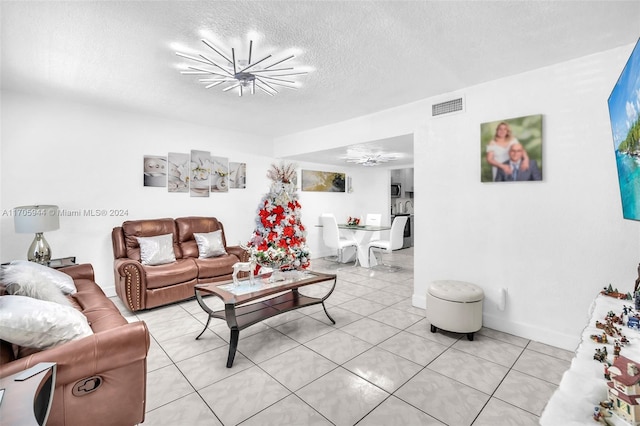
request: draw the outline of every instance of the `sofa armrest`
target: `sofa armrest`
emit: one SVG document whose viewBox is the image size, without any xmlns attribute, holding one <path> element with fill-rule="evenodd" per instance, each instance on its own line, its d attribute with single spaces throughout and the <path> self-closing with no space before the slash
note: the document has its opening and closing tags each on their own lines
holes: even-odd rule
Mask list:
<svg viewBox="0 0 640 426">
<path fill-rule="evenodd" d="M 118 259 L 119 258 L 126 258 L 126 249 L 125 240 L 122 227 L 114 227 L 112 231 L 112 246 L 114 254 L 114 258 Z"/>
<path fill-rule="evenodd" d="M 239 246 L 227 246 L 226 249 L 227 253 L 232 254 L 239 258 L 240 263 L 241 262 L 248 262 L 249 260 L 249 255 L 247 251 L 241 247 Z"/>
<path fill-rule="evenodd" d="M 87 263 L 77 265 L 69 266 L 59 269 L 59 271 L 71 276 L 72 279 L 86 279 L 91 281 L 95 281 L 94 276 L 94 270 L 92 264 Z"/>
<path fill-rule="evenodd" d="M 0 366 L 0 377 L 5 377 L 31 367 L 41 362 L 53 362 L 57 363 L 56 386 L 73 384 L 82 379 L 103 373 L 107 371 L 122 367 L 146 358 L 150 343 L 149 333 L 146 325 L 142 320 L 103 331 L 81 339 L 68 342 L 47 350 L 41 351 Z"/>
<path fill-rule="evenodd" d="M 126 304 L 128 309 L 132 311 L 142 310 L 146 307 L 145 293 L 147 285 L 146 280 L 146 274 L 141 263 L 137 261 L 129 259 L 114 259 L 114 272 L 115 276 L 116 290 L 122 301 Z"/>
</svg>

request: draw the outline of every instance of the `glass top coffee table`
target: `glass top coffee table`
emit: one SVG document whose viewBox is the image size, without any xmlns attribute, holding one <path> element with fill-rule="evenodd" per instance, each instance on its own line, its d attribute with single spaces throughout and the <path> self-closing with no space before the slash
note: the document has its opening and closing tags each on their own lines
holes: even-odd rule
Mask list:
<svg viewBox="0 0 640 426">
<path fill-rule="evenodd" d="M 231 281 L 195 285 L 195 293 L 196 299 L 204 311 L 208 313 L 207 322 L 203 330 L 195 339 L 199 339 L 206 330 L 212 318 L 225 319 L 230 330 L 230 339 L 227 363 L 228 368 L 232 367 L 238 343 L 240 330 L 248 327 L 273 316 L 296 309 L 321 303 L 328 318 L 335 324 L 335 320 L 328 314 L 324 301 L 333 293 L 338 277 L 334 274 L 328 274 L 309 271 L 294 271 L 282 272 L 278 271 L 271 274 L 256 276 L 252 282 L 249 278 L 241 279 L 237 284 Z M 304 286 L 320 283 L 333 280 L 333 284 L 325 296 L 321 297 L 311 297 L 299 293 L 298 289 Z M 223 301 L 225 306 L 224 310 L 214 311 L 208 307 L 203 298 L 206 294 L 215 295 Z"/>
</svg>

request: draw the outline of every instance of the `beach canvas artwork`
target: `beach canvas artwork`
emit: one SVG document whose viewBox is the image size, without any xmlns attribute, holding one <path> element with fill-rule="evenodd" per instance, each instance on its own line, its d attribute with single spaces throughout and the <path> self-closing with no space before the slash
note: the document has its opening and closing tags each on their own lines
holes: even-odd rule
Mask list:
<svg viewBox="0 0 640 426">
<path fill-rule="evenodd" d="M 640 220 L 640 39 L 632 52 L 608 100 L 608 104 L 613 138 L 620 193 L 621 197 L 623 218 L 633 220 Z"/>
</svg>

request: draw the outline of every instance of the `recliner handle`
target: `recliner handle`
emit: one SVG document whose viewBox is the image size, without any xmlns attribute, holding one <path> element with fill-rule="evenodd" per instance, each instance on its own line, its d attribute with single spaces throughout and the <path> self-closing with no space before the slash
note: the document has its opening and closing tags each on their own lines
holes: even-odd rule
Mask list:
<svg viewBox="0 0 640 426">
<path fill-rule="evenodd" d="M 83 396 L 91 393 L 97 390 L 101 385 L 103 381 L 102 377 L 97 375 L 88 378 L 82 379 L 75 383 L 72 390 L 72 394 L 75 396 Z"/>
</svg>

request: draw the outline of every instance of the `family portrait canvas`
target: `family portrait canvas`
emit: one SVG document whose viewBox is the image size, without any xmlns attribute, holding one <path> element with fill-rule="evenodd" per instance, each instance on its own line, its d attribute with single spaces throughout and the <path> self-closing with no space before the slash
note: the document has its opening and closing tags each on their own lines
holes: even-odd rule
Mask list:
<svg viewBox="0 0 640 426">
<path fill-rule="evenodd" d="M 640 41 L 637 42 L 608 100 L 608 104 L 613 138 L 620 194 L 622 204 L 623 218 L 633 220 L 640 220 Z"/>
<path fill-rule="evenodd" d="M 527 116 L 498 120 L 481 124 L 481 182 L 510 182 L 541 181 L 543 176 L 542 145 L 542 115 Z"/>
</svg>

